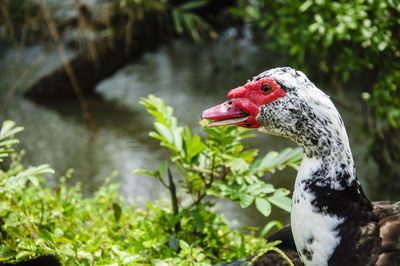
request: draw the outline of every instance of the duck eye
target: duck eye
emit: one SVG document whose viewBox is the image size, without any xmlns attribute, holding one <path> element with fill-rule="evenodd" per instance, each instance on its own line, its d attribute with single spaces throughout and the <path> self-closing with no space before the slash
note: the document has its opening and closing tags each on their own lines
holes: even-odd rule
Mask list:
<svg viewBox="0 0 400 266">
<path fill-rule="evenodd" d="M 262 85 L 261 89 L 264 94 L 268 94 L 271 93 L 272 89 L 271 85 L 270 85 L 266 83 L 262 84 Z"/>
</svg>

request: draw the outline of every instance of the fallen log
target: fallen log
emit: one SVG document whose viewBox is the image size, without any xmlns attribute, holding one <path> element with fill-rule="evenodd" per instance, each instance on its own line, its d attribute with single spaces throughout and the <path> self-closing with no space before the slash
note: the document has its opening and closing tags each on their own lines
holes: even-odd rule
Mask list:
<svg viewBox="0 0 400 266">
<path fill-rule="evenodd" d="M 70 60 L 70 64 L 74 72 L 75 77 L 83 94 L 87 94 L 93 91 L 94 87 L 102 80 L 110 76 L 116 71 L 128 63 L 135 59 L 144 52 L 155 48 L 173 34 L 173 30 L 168 28 L 167 23 L 158 23 L 156 17 L 161 20 L 166 20 L 167 18 L 161 14 L 150 13 L 139 20 L 135 21 L 135 30 L 130 37 L 134 40 L 130 47 L 126 47 L 125 36 L 114 37 L 111 43 L 106 41 L 99 41 L 95 43 L 95 48 L 97 55 L 95 61 L 90 57 L 88 49 L 83 50 Z M 49 74 L 41 78 L 25 92 L 25 96 L 40 101 L 75 97 L 75 92 L 64 66 L 63 65 Z"/>
<path fill-rule="evenodd" d="M 90 54 L 89 48 L 84 49 L 78 53 L 75 57 L 69 60 L 69 64 L 73 70 L 74 74 L 74 78 L 79 85 L 80 94 L 82 95 L 91 93 L 99 82 L 107 78 L 127 64 L 136 59 L 146 51 L 153 50 L 161 44 L 165 43 L 177 36 L 173 26 L 174 21 L 170 14 L 164 11 L 151 10 L 151 11 L 144 12 L 142 16 L 137 16 L 132 24 L 131 34 L 128 36 L 124 30 L 116 36 L 113 36 L 112 40 L 103 40 L 94 42 L 94 49 L 96 53 L 95 61 Z M 65 65 L 64 65 L 45 76 L 40 79 L 25 92 L 25 96 L 39 102 L 42 101 L 59 100 L 78 96 L 76 90 Z M 214 26 L 221 22 L 221 18 L 216 15 L 228 6 L 233 4 L 233 0 L 226 0 L 222 1 L 212 1 L 206 6 L 198 10 L 199 15 L 203 16 L 206 21 Z M 129 38 L 128 42 L 125 38 Z"/>
</svg>

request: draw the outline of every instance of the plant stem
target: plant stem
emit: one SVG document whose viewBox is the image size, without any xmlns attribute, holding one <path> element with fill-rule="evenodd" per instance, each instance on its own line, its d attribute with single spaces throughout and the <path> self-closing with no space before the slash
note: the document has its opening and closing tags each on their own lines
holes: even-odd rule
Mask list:
<svg viewBox="0 0 400 266">
<path fill-rule="evenodd" d="M 4 221 L 2 217 L 0 217 L 0 232 L 2 239 L 2 243 L 4 244 L 6 240 L 7 236 L 6 230 L 5 232 L 2 228 L 3 224 L 4 226 Z"/>
<path fill-rule="evenodd" d="M 205 193 L 201 193 L 203 194 L 198 194 L 196 201 L 193 202 L 190 207 L 196 206 L 197 207 L 196 205 L 200 203 L 203 198 L 208 194 Z"/>
<path fill-rule="evenodd" d="M 169 166 L 168 169 L 168 176 L 169 184 L 168 188 L 170 192 L 172 204 L 173 212 L 174 215 L 178 216 L 179 214 L 179 209 L 177 197 L 176 192 L 176 187 L 174 183 L 172 175 Z M 178 221 L 175 225 L 175 233 L 177 233 L 181 228 L 180 221 Z"/>
<path fill-rule="evenodd" d="M 190 169 L 190 170 L 205 174 L 211 175 L 214 178 L 221 178 L 221 175 L 219 173 L 211 171 L 210 170 L 201 168 L 195 165 L 193 165 Z"/>
<path fill-rule="evenodd" d="M 205 187 L 210 188 L 214 180 L 214 175 L 215 163 L 215 159 L 216 155 L 214 153 L 212 160 L 212 165 L 210 177 L 210 181 L 208 185 Z"/>
</svg>

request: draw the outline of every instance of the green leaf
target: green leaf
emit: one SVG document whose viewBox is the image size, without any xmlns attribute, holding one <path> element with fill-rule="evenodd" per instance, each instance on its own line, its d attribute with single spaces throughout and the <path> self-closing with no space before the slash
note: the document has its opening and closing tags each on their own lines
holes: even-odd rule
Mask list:
<svg viewBox="0 0 400 266">
<path fill-rule="evenodd" d="M 120 206 L 120 205 L 115 202 L 113 202 L 112 205 L 112 207 L 114 214 L 115 221 L 117 222 L 119 221 L 121 216 L 122 210 Z"/>
<path fill-rule="evenodd" d="M 203 181 L 199 178 L 197 178 L 193 179 L 190 183 L 191 185 L 191 189 L 194 191 L 192 192 L 200 192 L 205 186 Z"/>
<path fill-rule="evenodd" d="M 205 225 L 203 217 L 197 212 L 199 211 L 191 211 L 190 214 L 193 219 L 194 219 L 195 225 L 197 227 L 199 231 L 203 231 Z"/>
<path fill-rule="evenodd" d="M 282 228 L 282 226 L 281 222 L 274 220 L 271 221 L 265 225 L 263 229 L 261 230 L 259 238 L 264 238 L 274 226 L 277 227 L 278 230 Z"/>
<path fill-rule="evenodd" d="M 249 162 L 253 161 L 255 157 L 256 157 L 258 153 L 258 149 L 249 149 L 244 151 L 240 154 L 240 156 L 241 158 L 248 162 Z"/>
<path fill-rule="evenodd" d="M 234 171 L 241 171 L 241 172 L 245 171 L 249 169 L 249 165 L 244 159 L 240 158 L 235 158 L 227 165 Z"/>
<path fill-rule="evenodd" d="M 155 177 L 158 175 L 158 171 L 151 172 L 146 170 L 140 169 L 138 169 L 133 171 L 130 173 L 135 174 L 144 174 Z M 161 168 L 161 165 L 160 166 Z"/>
<path fill-rule="evenodd" d="M 48 241 L 53 242 L 53 240 L 52 233 L 47 230 L 48 229 L 42 228 L 41 228 L 39 232 L 39 237 L 40 237 Z"/>
<path fill-rule="evenodd" d="M 19 140 L 15 139 L 7 139 L 9 140 L 5 140 L 1 142 L 0 143 L 0 147 L 3 146 L 10 146 L 14 144 L 18 144 L 19 142 Z"/>
<path fill-rule="evenodd" d="M 173 143 L 173 135 L 171 133 L 170 129 L 165 126 L 165 125 L 158 122 L 154 122 L 154 126 L 157 131 L 169 144 Z"/>
<path fill-rule="evenodd" d="M 255 200 L 255 203 L 256 207 L 264 216 L 268 217 L 270 215 L 271 211 L 271 206 L 269 202 L 266 199 L 257 197 Z"/>
<path fill-rule="evenodd" d="M 180 239 L 179 244 L 181 248 L 183 253 L 188 254 L 190 252 L 190 248 L 189 244 L 182 240 L 181 241 Z"/>
<path fill-rule="evenodd" d="M 157 215 L 161 216 L 163 212 L 161 212 L 163 211 L 155 206 L 154 205 L 152 202 L 147 202 L 145 205 L 150 209 L 156 213 Z"/>
<path fill-rule="evenodd" d="M 194 0 L 196 1 L 191 1 L 183 4 L 176 8 L 183 10 L 194 10 L 202 7 L 206 5 L 209 1 L 210 0 Z"/>
<path fill-rule="evenodd" d="M 143 242 L 143 246 L 146 248 L 150 248 L 154 247 L 155 243 L 157 242 L 157 238 L 154 238 Z"/>
<path fill-rule="evenodd" d="M 253 174 L 259 171 L 261 167 L 260 168 L 262 160 L 258 159 L 259 160 L 255 160 L 250 166 L 249 173 Z"/>
<path fill-rule="evenodd" d="M 263 196 L 266 194 L 270 193 L 275 192 L 275 189 L 272 184 L 268 184 L 261 181 L 258 182 L 249 186 L 246 191 L 251 194 L 254 195 L 259 196 Z"/>
<path fill-rule="evenodd" d="M 279 154 L 277 152 L 273 151 L 269 152 L 264 156 L 264 157 L 261 162 L 260 169 L 273 172 L 274 170 L 274 163 Z"/>
<path fill-rule="evenodd" d="M 18 127 L 14 128 L 15 124 L 15 122 L 10 120 L 7 120 L 3 122 L 0 132 L 0 140 L 2 140 L 13 135 L 22 131 L 23 131 L 23 127 Z"/>
<path fill-rule="evenodd" d="M 269 171 L 273 173 L 274 173 L 276 169 L 281 170 L 285 168 L 287 166 L 292 166 L 295 164 L 299 164 L 302 157 L 302 152 L 300 148 L 286 148 L 279 153 L 274 151 L 270 152 L 263 158 L 261 163 L 260 164 L 259 169 L 263 171 Z"/>
<path fill-rule="evenodd" d="M 181 21 L 182 20 L 181 17 L 180 11 L 178 9 L 174 9 L 173 11 L 172 9 L 172 16 L 174 24 L 174 27 L 176 31 L 178 34 L 182 34 L 183 32 L 183 27 Z"/>
<path fill-rule="evenodd" d="M 81 250 L 79 251 L 78 251 L 77 255 L 78 257 L 86 259 L 89 263 L 90 264 L 92 264 L 93 258 L 92 254 L 89 253 Z"/>
<path fill-rule="evenodd" d="M 48 165 L 47 164 L 43 164 L 35 167 L 30 167 L 24 171 L 19 173 L 16 177 L 17 178 L 21 178 L 27 176 L 36 176 L 42 174 L 54 174 L 54 170 Z"/>
<path fill-rule="evenodd" d="M 206 148 L 206 146 L 198 135 L 194 135 L 192 138 L 189 127 L 185 126 L 185 136 L 184 141 L 186 149 L 186 162 L 191 163 L 192 158 L 196 157 L 196 156 Z"/>
<path fill-rule="evenodd" d="M 7 227 L 15 227 L 19 224 L 18 215 L 15 213 L 13 212 L 9 214 L 5 220 L 4 228 L 5 227 L 7 230 Z"/>
<path fill-rule="evenodd" d="M 241 195 L 240 201 L 240 205 L 242 208 L 246 208 L 252 204 L 254 200 L 255 197 L 251 195 L 245 194 L 244 193 L 242 197 Z"/>
<path fill-rule="evenodd" d="M 177 252 L 178 252 L 180 248 L 179 243 L 180 242 L 176 239 L 177 238 L 173 236 L 169 236 L 168 239 L 168 246 L 173 250 Z"/>
<path fill-rule="evenodd" d="M 22 251 L 18 253 L 15 258 L 18 260 L 21 259 L 28 257 L 31 257 L 35 255 L 35 252 L 33 251 Z"/>
<path fill-rule="evenodd" d="M 271 203 L 284 210 L 288 212 L 291 212 L 291 200 L 289 197 L 277 195 L 271 195 L 273 196 L 269 196 L 268 199 Z"/>
<path fill-rule="evenodd" d="M 179 127 L 177 127 L 172 131 L 173 135 L 173 143 L 177 151 L 183 151 L 183 135 L 183 129 Z"/>
<path fill-rule="evenodd" d="M 1 260 L 2 259 L 7 259 L 11 258 L 14 254 L 6 245 L 2 244 L 1 246 L 0 244 L 0 262 Z"/>
<path fill-rule="evenodd" d="M 284 188 L 279 188 L 274 192 L 274 196 L 280 197 L 281 196 L 286 196 L 290 194 L 290 191 Z"/>
<path fill-rule="evenodd" d="M 131 265 L 130 263 L 134 262 L 138 262 L 142 260 L 143 256 L 139 254 L 134 254 L 136 255 L 129 255 L 123 258 L 122 263 L 122 265 Z"/>
<path fill-rule="evenodd" d="M 62 237 L 64 235 L 64 231 L 60 228 L 56 228 L 54 231 L 54 236 L 60 238 L 58 237 Z"/>
<path fill-rule="evenodd" d="M 166 160 L 162 162 L 159 166 L 159 174 L 162 178 L 166 172 L 168 168 L 168 160 L 167 162 Z"/>
<path fill-rule="evenodd" d="M 299 9 L 301 12 L 305 12 L 313 3 L 312 1 L 308 0 L 304 2 L 299 8 Z"/>
</svg>

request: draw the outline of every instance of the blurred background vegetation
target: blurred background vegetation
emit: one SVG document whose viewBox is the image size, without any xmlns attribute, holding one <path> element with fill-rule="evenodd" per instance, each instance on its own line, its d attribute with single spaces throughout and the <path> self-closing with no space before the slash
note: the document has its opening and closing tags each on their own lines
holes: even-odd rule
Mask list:
<svg viewBox="0 0 400 266">
<path fill-rule="evenodd" d="M 178 154 L 159 147 L 159 143 L 149 138 L 148 133 L 153 126 L 138 98 L 153 94 L 160 96 L 175 109 L 177 117 L 195 133 L 206 136 L 198 124 L 198 117 L 202 110 L 224 99 L 228 90 L 243 83 L 252 76 L 270 68 L 288 65 L 303 71 L 320 88 L 330 94 L 342 114 L 348 130 L 359 176 L 368 196 L 374 200 L 399 200 L 400 172 L 400 2 L 392 0 L 323 1 L 263 0 L 82 0 L 57 1 L 42 0 L 5 0 L 0 2 L 0 120 L 12 119 L 25 128 L 20 138 L 27 152 L 24 156 L 25 165 L 51 164 L 59 177 L 73 167 L 76 173 L 70 178 L 60 180 L 44 170 L 46 185 L 58 189 L 54 195 L 49 189 L 41 192 L 51 205 L 65 194 L 80 202 L 81 192 L 89 199 L 80 206 L 86 210 L 70 210 L 67 205 L 59 206 L 69 216 L 79 213 L 76 223 L 65 225 L 75 227 L 93 217 L 88 209 L 97 208 L 96 202 L 103 198 L 102 206 L 112 210 L 105 231 L 115 230 L 109 242 L 124 240 L 119 224 L 153 231 L 153 235 L 162 235 L 170 249 L 164 252 L 154 240 L 138 233 L 136 250 L 146 249 L 148 261 L 175 256 L 176 263 L 194 253 L 193 261 L 214 261 L 216 254 L 224 254 L 220 259 L 233 259 L 254 252 L 263 243 L 247 232 L 269 225 L 257 236 L 264 236 L 277 220 L 288 222 L 288 213 L 272 207 L 258 195 L 239 196 L 219 182 L 219 190 L 197 175 L 181 175 L 176 189 L 192 196 L 196 204 L 182 207 L 180 217 L 191 226 L 171 239 L 168 235 L 177 230 L 176 210 L 150 205 L 153 211 L 125 205 L 117 193 L 118 187 L 100 186 L 115 169 L 120 173 L 113 178 L 121 184 L 121 194 L 142 198 L 140 202 L 153 201 L 172 193 L 169 186 L 143 175 L 131 175 L 133 169 L 160 169 L 149 174 L 166 171 L 164 160 L 175 162 Z M 80 253 L 82 261 L 76 261 L 79 243 L 71 244 L 72 234 L 62 240 L 60 231 L 52 235 L 58 214 L 51 213 L 49 220 L 53 224 L 44 226 L 41 201 L 33 196 L 39 192 L 37 187 L 32 187 L 24 205 L 14 206 L 13 196 L 23 197 L 25 191 L 16 189 L 13 195 L 0 191 L 1 199 L 10 199 L 8 207 L 3 209 L 2 216 L 9 228 L 18 228 L 17 218 L 20 214 L 10 215 L 12 209 L 23 209 L 29 205 L 37 205 L 32 214 L 32 228 L 43 233 L 24 237 L 52 242 L 51 251 L 55 253 L 56 241 L 66 246 L 73 262 L 94 262 L 89 249 L 98 250 L 101 240 Z M 23 247 L 10 240 L 5 249 L 4 223 L 0 220 L 3 229 L 1 253 L 8 258 L 23 258 L 48 252 L 45 247 L 37 251 L 31 239 Z M 280 150 L 293 144 L 287 141 L 264 136 L 253 140 L 243 140 L 244 144 L 265 151 Z M 295 174 L 292 168 L 272 175 L 267 173 L 262 178 L 265 182 L 292 190 Z M 3 182 L 24 172 L 24 167 L 20 157 L 0 163 Z M 115 259 L 137 261 L 141 259 L 120 251 L 126 243 L 111 251 L 111 246 L 104 246 L 106 262 Z M 185 238 L 189 231 L 200 226 L 211 240 L 222 233 L 226 238 L 217 243 Z M 231 228 L 248 227 L 243 231 L 231 231 L 210 206 L 215 204 L 223 206 L 218 212 L 225 215 Z M 242 209 L 228 202 L 206 197 L 220 193 L 247 209 Z M 243 171 L 235 181 L 243 193 L 247 193 L 250 180 L 240 181 Z M 31 178 L 26 174 L 20 185 L 35 184 L 40 171 Z M 66 182 L 73 184 L 80 181 L 82 185 L 67 191 Z M 242 167 L 256 158 L 256 153 L 250 153 Z M 204 227 L 203 221 L 219 224 L 220 227 Z M 177 196 L 170 199 L 183 203 L 185 197 Z M 179 170 L 172 168 L 173 178 L 179 178 Z M 87 234 L 85 242 L 98 233 L 94 231 Z M 142 217 L 150 217 L 152 224 L 142 222 Z M 14 239 L 24 236 L 15 229 Z M 186 135 L 182 135 L 183 141 L 194 141 Z M 136 216 L 128 210 L 146 213 Z M 160 223 L 164 231 L 154 232 Z"/>
<path fill-rule="evenodd" d="M 378 164 L 384 183 L 399 177 L 399 167 L 392 167 L 392 163 L 400 164 L 400 135 L 400 92 L 399 88 L 400 80 L 400 3 L 396 1 L 387 1 L 361 0 L 352 2 L 340 1 L 285 1 L 241 0 L 238 7 L 232 9 L 236 15 L 264 30 L 273 41 L 267 43 L 268 47 L 278 52 L 288 55 L 288 63 L 298 68 L 304 69 L 311 76 L 324 76 L 337 91 L 340 97 L 341 102 L 345 103 L 345 91 L 351 90 L 355 84 L 362 88 L 362 97 L 366 102 L 366 127 L 372 135 L 374 140 L 370 154 Z"/>
</svg>

